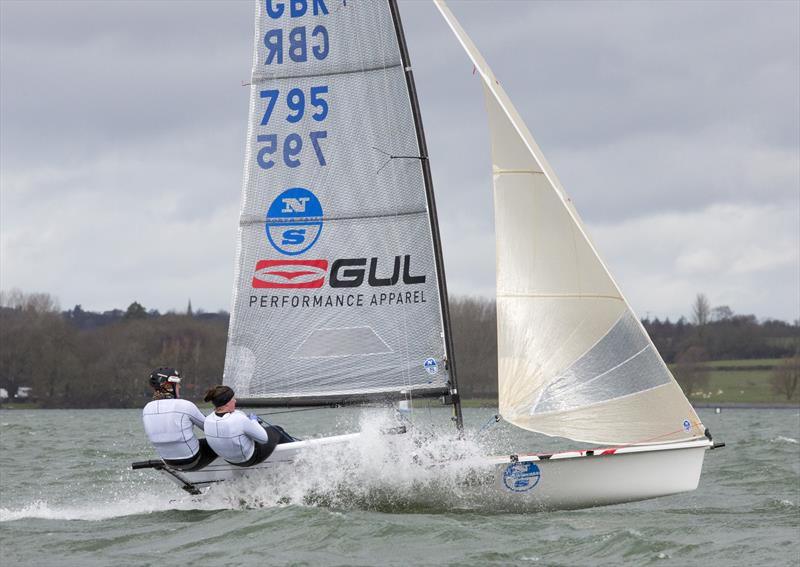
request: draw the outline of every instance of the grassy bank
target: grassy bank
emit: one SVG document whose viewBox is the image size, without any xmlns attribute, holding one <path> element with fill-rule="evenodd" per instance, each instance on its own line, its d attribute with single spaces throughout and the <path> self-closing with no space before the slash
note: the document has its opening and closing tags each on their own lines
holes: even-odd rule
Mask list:
<svg viewBox="0 0 800 567">
<path fill-rule="evenodd" d="M 800 390 L 788 401 L 784 395 L 774 393 L 770 381 L 776 366 L 783 363 L 784 359 L 747 359 L 716 361 L 710 361 L 704 364 L 709 369 L 708 384 L 699 391 L 694 392 L 687 397 L 693 404 L 701 406 L 727 405 L 764 406 L 774 407 L 779 406 L 800 407 Z M 493 398 L 476 398 L 462 400 L 463 407 L 497 407 L 497 400 Z"/>
<path fill-rule="evenodd" d="M 29 402 L 24 402 L 22 403 L 6 403 L 0 404 L 0 409 L 18 409 L 22 410 L 31 409 L 39 409 L 39 405 L 37 403 Z"/>
<path fill-rule="evenodd" d="M 709 369 L 708 384 L 700 391 L 694 392 L 688 397 L 692 403 L 703 404 L 709 404 L 720 403 L 724 404 L 783 405 L 795 406 L 800 405 L 800 391 L 796 392 L 791 399 L 787 399 L 785 395 L 775 393 L 772 388 L 771 381 L 776 367 L 785 361 L 781 359 L 747 359 L 743 360 L 710 361 L 704 364 Z"/>
</svg>

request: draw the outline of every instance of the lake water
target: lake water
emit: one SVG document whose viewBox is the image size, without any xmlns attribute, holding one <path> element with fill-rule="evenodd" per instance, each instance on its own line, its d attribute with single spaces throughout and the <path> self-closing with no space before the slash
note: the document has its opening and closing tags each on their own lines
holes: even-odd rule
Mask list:
<svg viewBox="0 0 800 567">
<path fill-rule="evenodd" d="M 3 565 L 362 565 L 704 565 L 800 565 L 800 413 L 796 410 L 700 410 L 701 419 L 727 448 L 708 452 L 698 491 L 637 503 L 585 510 L 520 514 L 496 509 L 490 497 L 459 498 L 458 479 L 415 466 L 408 454 L 393 454 L 380 446 L 365 446 L 357 456 L 341 455 L 341 460 L 292 471 L 278 486 L 252 483 L 217 487 L 203 497 L 191 497 L 153 471 L 131 471 L 130 462 L 154 457 L 145 439 L 138 410 L 0 410 L 0 551 Z M 519 432 L 500 422 L 477 433 L 490 418 L 491 410 L 467 409 L 464 417 L 473 441 L 466 442 L 469 451 L 528 452 L 555 448 L 554 440 Z M 299 437 L 353 431 L 383 418 L 374 411 L 324 410 L 282 414 L 271 419 Z M 446 429 L 434 440 L 419 442 L 416 458 L 445 453 L 458 443 Z M 447 413 L 439 408 L 416 410 L 415 421 L 445 422 Z"/>
</svg>

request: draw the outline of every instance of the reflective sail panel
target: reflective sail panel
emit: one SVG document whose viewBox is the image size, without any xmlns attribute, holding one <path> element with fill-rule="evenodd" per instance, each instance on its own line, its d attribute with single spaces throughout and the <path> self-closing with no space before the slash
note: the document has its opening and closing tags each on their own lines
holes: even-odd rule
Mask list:
<svg viewBox="0 0 800 567">
<path fill-rule="evenodd" d="M 498 382 L 500 414 L 508 421 L 525 429 L 581 441 L 619 444 L 661 442 L 702 437 L 703 426 L 601 260 L 568 196 L 527 128 L 490 68 L 442 0 L 433 0 L 479 71 L 483 83 L 491 132 L 497 260 Z"/>
<path fill-rule="evenodd" d="M 276 401 L 320 398 L 379 397 L 385 393 L 447 391 L 442 308 L 423 164 L 395 23 L 387 0 L 317 0 L 278 2 L 256 1 L 256 26 L 247 147 L 233 303 L 223 380 L 243 399 Z"/>
</svg>

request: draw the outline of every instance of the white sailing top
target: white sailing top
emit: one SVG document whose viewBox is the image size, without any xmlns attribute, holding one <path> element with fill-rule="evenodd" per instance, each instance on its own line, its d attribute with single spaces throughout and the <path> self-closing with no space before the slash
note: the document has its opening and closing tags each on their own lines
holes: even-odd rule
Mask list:
<svg viewBox="0 0 800 567">
<path fill-rule="evenodd" d="M 268 443 L 268 437 L 264 428 L 255 421 L 250 420 L 242 411 L 237 411 L 226 413 L 221 416 L 214 412 L 210 413 L 205 419 L 204 430 L 206 438 L 211 448 L 220 456 L 227 461 L 233 463 L 239 463 L 247 461 L 253 455 L 255 448 L 254 440 L 261 443 Z"/>
<path fill-rule="evenodd" d="M 162 399 L 149 402 L 144 408 L 142 414 L 145 431 L 150 441 L 163 460 L 181 460 L 191 458 L 199 452 L 199 442 L 194 433 L 193 425 L 202 429 L 205 417 L 193 403 L 182 399 Z"/>
</svg>

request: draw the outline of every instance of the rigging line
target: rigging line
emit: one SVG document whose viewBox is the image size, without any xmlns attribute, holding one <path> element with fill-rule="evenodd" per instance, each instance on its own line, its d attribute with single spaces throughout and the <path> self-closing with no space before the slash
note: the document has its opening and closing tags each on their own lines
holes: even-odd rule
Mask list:
<svg viewBox="0 0 800 567">
<path fill-rule="evenodd" d="M 429 159 L 428 156 L 422 155 L 393 155 L 375 146 L 372 146 L 372 150 L 373 149 L 387 156 L 391 159 L 405 158 L 406 159 L 416 159 L 425 160 Z"/>
<path fill-rule="evenodd" d="M 316 410 L 316 411 L 329 408 L 322 406 L 320 407 L 315 407 L 286 410 L 276 412 L 272 412 L 260 414 L 255 414 L 261 416 L 268 416 L 289 413 L 301 412 L 306 411 L 312 411 Z"/>
<path fill-rule="evenodd" d="M 500 414 L 494 414 L 481 428 L 478 432 L 477 435 L 478 435 L 482 434 L 484 430 L 485 430 L 491 426 L 499 422 L 501 418 Z"/>
<path fill-rule="evenodd" d="M 388 157 L 387 159 L 376 172 L 376 174 L 380 173 L 393 159 L 410 159 L 429 160 L 428 156 L 419 156 L 397 155 L 393 155 L 377 147 L 373 146 L 373 149 Z"/>
<path fill-rule="evenodd" d="M 376 175 L 382 171 L 391 161 L 391 157 L 389 157 L 381 166 L 381 167 L 376 170 Z"/>
</svg>

